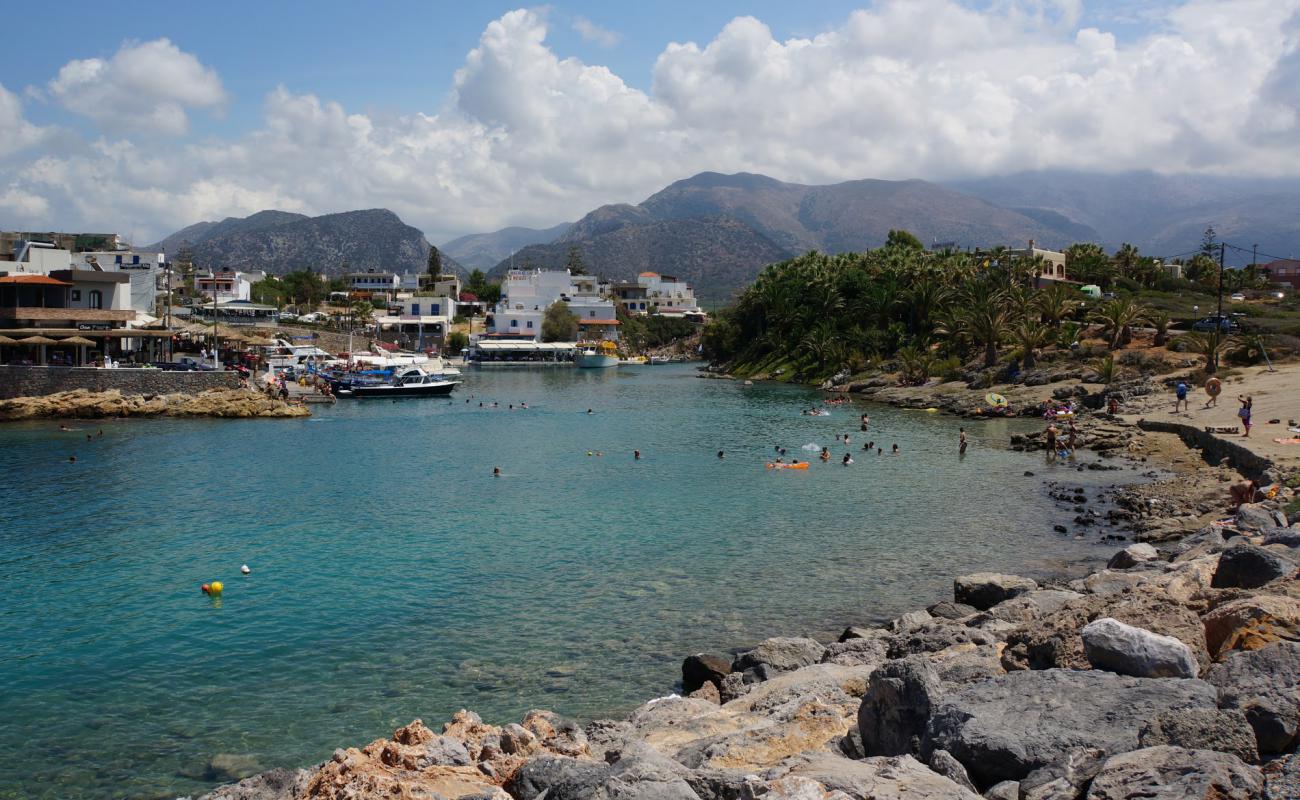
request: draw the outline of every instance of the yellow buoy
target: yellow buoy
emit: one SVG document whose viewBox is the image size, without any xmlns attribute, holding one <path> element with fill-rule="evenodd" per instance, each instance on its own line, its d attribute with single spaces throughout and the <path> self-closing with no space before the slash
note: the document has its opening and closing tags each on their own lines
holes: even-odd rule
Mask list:
<svg viewBox="0 0 1300 800">
<path fill-rule="evenodd" d="M 220 594 L 223 589 L 223 583 L 219 581 L 214 581 L 209 586 L 211 594 Z"/>
</svg>

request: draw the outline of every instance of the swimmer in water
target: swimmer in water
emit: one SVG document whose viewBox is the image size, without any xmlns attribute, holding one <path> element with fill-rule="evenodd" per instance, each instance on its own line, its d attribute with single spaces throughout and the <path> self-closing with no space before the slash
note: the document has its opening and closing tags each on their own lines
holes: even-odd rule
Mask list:
<svg viewBox="0 0 1300 800">
<path fill-rule="evenodd" d="M 71 455 L 68 459 L 70 463 L 75 463 L 77 459 L 75 455 Z"/>
<path fill-rule="evenodd" d="M 725 455 L 724 451 L 720 450 L 717 453 L 717 458 L 722 459 L 726 456 Z"/>
<path fill-rule="evenodd" d="M 641 458 L 641 454 L 639 450 L 634 450 L 634 458 L 635 460 L 639 460 Z"/>
<path fill-rule="evenodd" d="M 594 413 L 593 409 L 589 408 L 586 413 L 589 415 L 591 415 Z"/>
<path fill-rule="evenodd" d="M 823 447 L 819 457 L 822 461 L 827 461 L 830 459 L 831 455 L 827 447 Z"/>
<path fill-rule="evenodd" d="M 845 453 L 842 460 L 842 464 L 846 466 L 854 463 L 853 459 L 849 453 Z"/>
<path fill-rule="evenodd" d="M 59 430 L 62 431 L 69 431 L 72 429 L 67 426 L 66 425 L 61 423 L 59 426 Z"/>
<path fill-rule="evenodd" d="M 895 442 L 892 447 L 892 453 L 896 455 L 899 453 L 899 446 Z"/>
<path fill-rule="evenodd" d="M 498 478 L 502 476 L 501 471 L 499 467 L 493 467 L 493 477 Z"/>
<path fill-rule="evenodd" d="M 964 426 L 963 428 L 959 428 L 959 454 L 965 455 L 968 445 L 967 436 L 964 430 Z"/>
</svg>

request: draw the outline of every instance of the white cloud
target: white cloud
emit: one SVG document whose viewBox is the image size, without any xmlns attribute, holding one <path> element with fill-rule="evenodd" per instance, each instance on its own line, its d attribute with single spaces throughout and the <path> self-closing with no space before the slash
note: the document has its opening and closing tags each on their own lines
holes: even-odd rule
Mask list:
<svg viewBox="0 0 1300 800">
<path fill-rule="evenodd" d="M 572 27 L 581 37 L 585 41 L 594 43 L 604 48 L 611 48 L 617 45 L 622 39 L 622 34 L 603 27 L 582 16 L 578 16 L 573 20 Z"/>
<path fill-rule="evenodd" d="M 1300 0 L 1194 0 L 1172 9 L 1143 37 L 1118 37 L 1094 19 L 1081 28 L 1078 3 L 1020 0 L 979 12 L 951 0 L 897 0 L 852 13 L 838 26 L 812 38 L 778 40 L 761 20 L 745 16 L 731 21 L 707 43 L 671 43 L 658 55 L 649 92 L 633 88 L 607 68 L 560 56 L 547 46 L 545 16 L 516 10 L 489 24 L 455 75 L 452 94 L 436 113 L 377 118 L 280 86 L 266 97 L 260 128 L 237 139 L 143 147 L 128 140 L 103 139 L 74 149 L 42 147 L 35 163 L 0 159 L 0 187 L 48 200 L 52 227 L 113 228 L 155 238 L 192 222 L 273 207 L 313 214 L 383 205 L 435 239 L 512 224 L 549 225 L 607 202 L 638 201 L 667 183 L 703 170 L 763 172 L 788 181 L 827 182 L 866 177 L 936 179 L 1044 168 L 1114 171 L 1136 169 L 1300 176 L 1300 120 L 1295 112 L 1300 67 Z M 145 116 L 171 103 L 179 109 L 217 107 L 224 98 L 217 76 L 168 42 L 127 46 L 108 62 L 71 62 L 52 84 L 80 101 L 130 84 L 116 66 L 122 54 L 149 47 L 191 67 L 188 89 L 152 87 Z M 0 131 L 30 131 L 12 94 L 0 92 Z"/>
<path fill-rule="evenodd" d="M 48 135 L 50 131 L 32 124 L 24 116 L 21 100 L 13 93 L 0 84 L 0 159 L 33 147 L 42 142 Z"/>
<path fill-rule="evenodd" d="M 93 120 L 104 130 L 113 132 L 142 131 L 174 135 L 185 133 L 188 127 L 187 109 L 220 110 L 227 99 L 217 73 L 164 38 L 143 43 L 127 42 L 108 60 L 97 58 L 74 60 L 64 65 L 48 87 L 50 95 L 66 108 Z"/>
</svg>

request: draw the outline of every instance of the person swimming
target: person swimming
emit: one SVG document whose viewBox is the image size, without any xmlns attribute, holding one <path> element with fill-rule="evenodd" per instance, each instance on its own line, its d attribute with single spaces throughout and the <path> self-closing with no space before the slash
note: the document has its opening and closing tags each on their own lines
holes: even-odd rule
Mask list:
<svg viewBox="0 0 1300 800">
<path fill-rule="evenodd" d="M 641 457 L 641 453 L 638 448 L 638 450 L 634 450 L 634 460 L 639 460 Z"/>
<path fill-rule="evenodd" d="M 826 461 L 830 459 L 831 455 L 828 447 L 823 447 L 819 456 L 821 460 Z"/>
<path fill-rule="evenodd" d="M 897 443 L 894 443 L 892 447 L 892 453 L 896 455 L 897 454 L 899 453 L 899 447 Z"/>
<path fill-rule="evenodd" d="M 725 455 L 724 451 L 720 450 L 717 453 L 717 458 L 722 459 L 726 456 Z"/>
<path fill-rule="evenodd" d="M 842 460 L 842 464 L 846 466 L 854 463 L 853 459 L 849 453 L 845 453 Z"/>
<path fill-rule="evenodd" d="M 964 430 L 964 426 L 963 428 L 959 428 L 959 454 L 963 454 L 966 452 L 968 445 L 967 436 Z"/>
<path fill-rule="evenodd" d="M 494 467 L 492 472 L 493 477 L 498 478 L 502 476 L 501 471 L 499 467 Z"/>
</svg>

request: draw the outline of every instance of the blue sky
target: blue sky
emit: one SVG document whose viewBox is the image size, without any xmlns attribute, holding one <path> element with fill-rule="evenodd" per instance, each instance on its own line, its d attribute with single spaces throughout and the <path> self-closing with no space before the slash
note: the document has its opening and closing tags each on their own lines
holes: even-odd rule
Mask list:
<svg viewBox="0 0 1300 800">
<path fill-rule="evenodd" d="M 428 2 L 64 2 L 24 5 L 9 17 L 10 46 L 0 49 L 0 223 L 9 226 L 130 230 L 160 236 L 186 224 L 273 207 L 310 214 L 386 206 L 437 239 L 514 224 L 548 226 L 609 202 L 637 202 L 668 183 L 703 170 L 759 172 L 786 180 L 817 183 L 869 177 L 942 179 L 1050 168 L 1293 175 L 1300 171 L 1300 0 L 1108 0 L 924 0 L 601 3 L 580 1 L 537 6 Z"/>
</svg>

